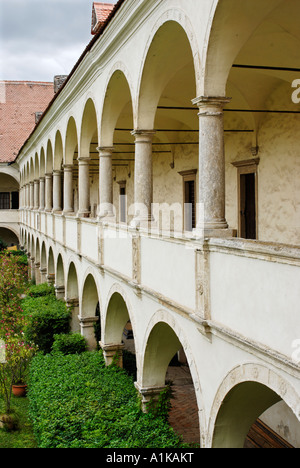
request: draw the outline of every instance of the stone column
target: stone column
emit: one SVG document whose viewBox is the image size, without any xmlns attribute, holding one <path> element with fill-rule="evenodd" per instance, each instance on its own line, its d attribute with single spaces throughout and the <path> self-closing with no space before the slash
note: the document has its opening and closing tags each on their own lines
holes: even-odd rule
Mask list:
<svg viewBox="0 0 300 468">
<path fill-rule="evenodd" d="M 147 130 L 136 130 L 131 133 L 135 136 L 135 169 L 134 192 L 134 218 L 131 224 L 136 227 L 144 225 L 149 225 L 149 222 L 153 221 L 152 212 L 153 187 L 152 166 L 152 142 L 155 132 Z"/>
<path fill-rule="evenodd" d="M 44 211 L 45 207 L 45 179 L 46 178 L 42 177 L 40 179 L 40 185 L 39 183 L 40 191 L 40 205 L 39 207 L 40 211 Z"/>
<path fill-rule="evenodd" d="M 73 202 L 73 165 L 69 164 L 70 165 L 64 165 L 64 211 L 63 209 L 64 214 L 72 213 L 74 211 Z"/>
<path fill-rule="evenodd" d="M 233 230 L 228 230 L 228 226 L 225 216 L 225 165 L 224 142 L 224 106 L 231 101 L 229 98 L 221 97 L 202 97 L 192 100 L 194 104 L 198 105 L 199 110 L 199 198 L 198 219 L 196 231 L 202 237 L 220 237 L 233 235 Z"/>
<path fill-rule="evenodd" d="M 123 368 L 123 351 L 125 347 L 126 346 L 122 343 L 114 344 L 105 344 L 101 342 L 99 342 L 99 344 L 103 351 L 103 355 L 105 360 L 106 366 L 107 366 L 111 365 L 115 360 L 115 363 L 118 367 Z"/>
<path fill-rule="evenodd" d="M 26 209 L 28 209 L 30 205 L 30 185 L 27 183 L 25 186 L 25 205 Z"/>
<path fill-rule="evenodd" d="M 61 212 L 62 210 L 62 201 L 61 172 L 60 170 L 54 170 L 53 173 L 53 212 Z"/>
<path fill-rule="evenodd" d="M 78 183 L 79 187 L 79 206 L 78 217 L 89 217 L 90 213 L 90 199 L 89 168 L 90 158 L 85 158 L 82 157 L 78 158 L 79 170 L 79 179 Z"/>
<path fill-rule="evenodd" d="M 34 182 L 30 182 L 30 201 L 29 205 L 30 209 L 33 209 L 34 207 Z"/>
<path fill-rule="evenodd" d="M 99 317 L 93 316 L 95 317 L 83 317 L 79 316 L 80 325 L 81 331 L 81 335 L 84 336 L 87 342 L 88 350 L 92 351 L 97 349 L 97 344 L 95 336 L 94 325 L 95 323 L 99 321 Z"/>
<path fill-rule="evenodd" d="M 35 271 L 35 275 L 36 285 L 41 284 L 41 279 L 40 264 L 41 263 L 37 262 L 34 265 Z"/>
<path fill-rule="evenodd" d="M 39 179 L 35 179 L 37 180 L 34 180 L 34 209 L 37 210 L 39 209 Z"/>
<path fill-rule="evenodd" d="M 70 326 L 71 328 L 71 332 L 76 333 L 80 332 L 79 313 L 79 300 L 78 298 L 68 299 L 70 298 L 65 298 L 66 305 L 71 309 L 72 313 Z"/>
<path fill-rule="evenodd" d="M 113 189 L 112 166 L 112 161 L 113 147 L 101 147 L 96 149 L 99 151 L 99 200 L 100 198 L 99 212 L 98 214 L 99 218 L 108 218 L 114 216 L 113 205 Z"/>
<path fill-rule="evenodd" d="M 52 175 L 51 173 L 47 173 L 46 175 L 45 173 L 45 211 L 50 212 L 52 211 L 52 202 L 53 198 L 52 189 Z"/>
<path fill-rule="evenodd" d="M 40 267 L 40 277 L 41 283 L 45 283 L 47 280 L 47 268 L 43 267 Z"/>
</svg>

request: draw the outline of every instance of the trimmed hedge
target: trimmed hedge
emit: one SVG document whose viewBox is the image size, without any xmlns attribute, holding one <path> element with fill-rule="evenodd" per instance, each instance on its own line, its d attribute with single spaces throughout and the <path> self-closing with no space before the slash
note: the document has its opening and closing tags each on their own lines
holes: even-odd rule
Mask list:
<svg viewBox="0 0 300 468">
<path fill-rule="evenodd" d="M 64 356 L 60 354 L 37 355 L 32 362 L 29 383 L 30 416 L 39 448 L 171 448 L 186 447 L 168 424 L 165 417 L 157 417 L 153 413 L 145 414 L 141 411 L 132 378 L 127 375 L 125 371 L 114 366 L 105 367 L 104 359 L 101 352 L 86 352 L 80 355 L 70 355 Z"/>
<path fill-rule="evenodd" d="M 33 296 L 28 295 L 22 302 L 22 308 L 28 321 L 28 324 L 25 329 L 25 338 L 30 342 L 34 342 L 38 347 L 41 352 L 50 354 L 54 340 L 54 335 L 62 333 L 69 333 L 70 329 L 70 311 L 64 302 L 56 299 L 55 295 L 49 293 L 45 295 L 41 288 L 38 294 L 36 290 Z"/>
<path fill-rule="evenodd" d="M 67 334 L 60 334 L 54 335 L 54 340 L 52 348 L 52 352 L 58 353 L 57 352 L 61 353 L 65 355 L 70 354 L 80 354 L 87 351 L 87 343 L 84 337 L 79 333 L 69 333 Z"/>
</svg>

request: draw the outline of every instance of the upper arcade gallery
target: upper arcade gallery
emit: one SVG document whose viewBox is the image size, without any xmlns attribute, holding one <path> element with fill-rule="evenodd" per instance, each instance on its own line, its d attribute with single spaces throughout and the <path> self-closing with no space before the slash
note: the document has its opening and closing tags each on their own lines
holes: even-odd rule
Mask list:
<svg viewBox="0 0 300 468">
<path fill-rule="evenodd" d="M 299 60 L 299 29 L 297 23 L 300 7 L 298 0 L 263 0 L 176 1 L 152 2 L 126 0 L 119 2 L 115 12 L 92 41 L 21 150 L 17 158 L 21 176 L 21 206 L 43 211 L 138 224 L 149 219 L 158 221 L 159 212 L 174 206 L 174 231 L 189 231 L 197 227 L 209 235 L 232 235 L 265 241 L 299 244 L 299 159 L 297 155 L 300 106 L 292 100 L 293 84 L 300 77 Z M 168 216 L 162 216 L 162 229 L 169 229 L 170 220 Z"/>
</svg>

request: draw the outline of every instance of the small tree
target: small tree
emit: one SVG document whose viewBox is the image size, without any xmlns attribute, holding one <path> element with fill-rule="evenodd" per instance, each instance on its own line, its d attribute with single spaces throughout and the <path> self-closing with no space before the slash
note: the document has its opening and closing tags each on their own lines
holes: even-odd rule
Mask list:
<svg viewBox="0 0 300 468">
<path fill-rule="evenodd" d="M 3 397 L 5 405 L 5 414 L 11 414 L 12 385 L 18 383 L 25 383 L 30 363 L 32 358 L 36 352 L 36 347 L 23 341 L 18 334 L 8 332 L 7 334 L 5 344 L 2 339 L 2 347 L 5 346 L 5 360 L 0 362 L 0 391 Z"/>
</svg>

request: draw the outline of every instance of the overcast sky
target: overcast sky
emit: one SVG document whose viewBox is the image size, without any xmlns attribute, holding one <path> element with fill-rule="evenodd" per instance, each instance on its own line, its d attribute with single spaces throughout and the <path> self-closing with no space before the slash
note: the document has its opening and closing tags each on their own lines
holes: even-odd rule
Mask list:
<svg viewBox="0 0 300 468">
<path fill-rule="evenodd" d="M 0 0 L 0 80 L 13 80 L 52 81 L 55 75 L 68 75 L 83 51 L 92 38 L 91 30 L 92 5 L 94 0 Z M 115 4 L 117 0 L 105 0 Z"/>
</svg>

